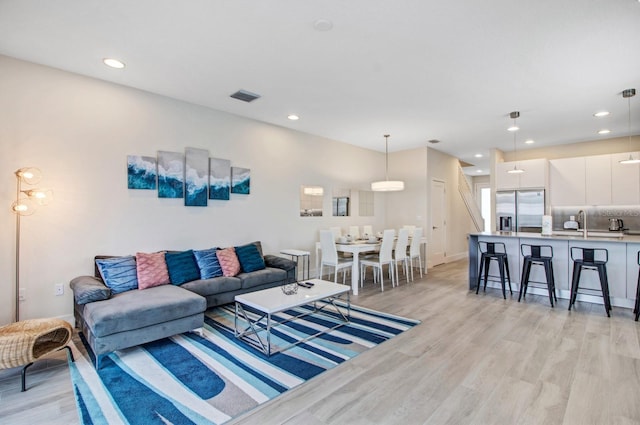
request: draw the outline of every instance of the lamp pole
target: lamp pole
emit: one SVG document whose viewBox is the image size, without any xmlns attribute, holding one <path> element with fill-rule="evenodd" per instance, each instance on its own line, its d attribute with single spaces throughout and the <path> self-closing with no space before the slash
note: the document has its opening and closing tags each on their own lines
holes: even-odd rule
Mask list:
<svg viewBox="0 0 640 425">
<path fill-rule="evenodd" d="M 15 280 L 15 322 L 19 322 L 20 318 L 20 249 L 20 227 L 21 214 L 18 212 L 16 212 L 16 247 Z M 21 186 L 21 178 L 16 172 L 17 182 L 16 200 L 20 200 Z"/>
</svg>

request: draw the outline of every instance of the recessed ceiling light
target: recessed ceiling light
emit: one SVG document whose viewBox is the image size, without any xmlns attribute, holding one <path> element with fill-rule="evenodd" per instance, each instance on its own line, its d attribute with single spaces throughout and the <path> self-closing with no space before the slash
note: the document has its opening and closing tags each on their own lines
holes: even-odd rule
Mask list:
<svg viewBox="0 0 640 425">
<path fill-rule="evenodd" d="M 481 169 L 477 169 L 476 172 L 478 173 L 482 173 L 482 170 Z"/>
<path fill-rule="evenodd" d="M 609 115 L 611 113 L 608 111 L 600 111 L 593 114 L 594 117 L 604 117 Z"/>
<path fill-rule="evenodd" d="M 330 20 L 326 19 L 319 19 L 314 22 L 314 28 L 319 31 L 328 31 L 332 29 L 333 28 L 333 24 Z"/>
<path fill-rule="evenodd" d="M 473 156 L 477 158 L 482 158 L 483 156 L 482 154 L 478 153 Z"/>
<path fill-rule="evenodd" d="M 608 129 L 601 129 L 603 130 L 599 130 L 598 133 L 599 134 L 603 135 L 604 134 L 608 134 L 612 131 Z"/>
<path fill-rule="evenodd" d="M 529 139 L 524 142 L 526 144 L 533 144 L 536 142 L 533 140 Z"/>
<path fill-rule="evenodd" d="M 299 116 L 294 114 L 289 114 L 287 118 L 290 120 L 294 121 L 299 119 Z"/>
<path fill-rule="evenodd" d="M 119 69 L 125 68 L 125 64 L 121 61 L 116 59 L 110 58 L 104 58 L 103 61 L 104 64 L 112 68 Z"/>
<path fill-rule="evenodd" d="M 507 130 L 511 132 L 518 131 L 519 129 L 519 127 L 515 125 L 512 126 L 507 129 Z"/>
</svg>

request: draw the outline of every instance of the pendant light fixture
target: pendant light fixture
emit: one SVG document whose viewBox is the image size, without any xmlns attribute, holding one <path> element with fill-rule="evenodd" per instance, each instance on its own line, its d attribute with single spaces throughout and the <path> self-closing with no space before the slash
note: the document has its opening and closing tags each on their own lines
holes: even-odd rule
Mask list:
<svg viewBox="0 0 640 425">
<path fill-rule="evenodd" d="M 392 191 L 400 191 L 404 190 L 404 181 L 393 181 L 389 180 L 388 175 L 388 139 L 390 134 L 384 135 L 385 139 L 385 176 L 386 180 L 382 181 L 378 181 L 371 183 L 371 191 L 381 191 L 385 192 Z"/>
<path fill-rule="evenodd" d="M 517 150 L 516 137 L 516 133 L 519 129 L 516 123 L 517 117 L 518 119 L 520 115 L 519 111 L 514 111 L 510 113 L 510 118 L 513 119 L 513 125 L 507 129 L 513 133 L 514 157 L 514 165 L 513 169 L 508 170 L 507 173 L 516 174 L 522 173 L 525 171 L 522 169 L 517 167 Z"/>
<path fill-rule="evenodd" d="M 628 98 L 628 131 L 629 149 L 630 153 L 629 154 L 629 158 L 619 161 L 622 164 L 635 164 L 640 163 L 640 158 L 634 158 L 631 152 L 631 104 L 630 106 L 631 97 L 635 96 L 636 92 L 634 88 L 630 89 L 627 89 L 622 92 L 623 98 Z"/>
</svg>

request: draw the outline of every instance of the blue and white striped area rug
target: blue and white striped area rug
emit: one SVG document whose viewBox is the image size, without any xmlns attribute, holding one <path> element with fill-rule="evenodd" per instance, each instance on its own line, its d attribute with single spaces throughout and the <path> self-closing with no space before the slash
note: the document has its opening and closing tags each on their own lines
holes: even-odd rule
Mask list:
<svg viewBox="0 0 640 425">
<path fill-rule="evenodd" d="M 190 332 L 113 353 L 103 359 L 100 370 L 96 371 L 86 348 L 73 346 L 76 362 L 69 364 L 81 423 L 89 424 L 221 424 L 279 395 L 385 341 L 416 325 L 420 322 L 355 306 L 351 307 L 351 322 L 330 332 L 268 357 L 250 345 L 234 337 L 234 314 L 233 305 L 207 310 L 203 336 Z M 310 315 L 274 328 L 271 344 L 283 346 L 334 325 L 339 318 L 322 315 Z M 297 316 L 308 311 L 304 307 L 280 313 L 279 319 Z"/>
</svg>

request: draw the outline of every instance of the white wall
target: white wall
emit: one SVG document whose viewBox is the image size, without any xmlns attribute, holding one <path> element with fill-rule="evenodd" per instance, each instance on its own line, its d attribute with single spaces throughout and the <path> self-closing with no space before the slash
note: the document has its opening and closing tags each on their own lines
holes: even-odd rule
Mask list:
<svg viewBox="0 0 640 425">
<path fill-rule="evenodd" d="M 428 176 L 427 199 L 430 199 L 431 180 L 435 179 L 445 181 L 446 199 L 447 197 L 446 214 L 447 225 L 446 238 L 446 248 L 445 263 L 466 257 L 468 250 L 468 233 L 476 231 L 470 216 L 458 189 L 458 159 L 434 149 L 428 148 Z M 430 235 L 431 223 L 427 224 L 427 238 Z"/>
<path fill-rule="evenodd" d="M 261 239 L 266 253 L 276 253 L 283 248 L 313 250 L 319 229 L 335 225 L 372 224 L 377 230 L 386 227 L 384 194 L 375 194 L 375 217 L 330 217 L 332 190 L 347 188 L 368 189 L 370 182 L 382 176 L 381 168 L 371 164 L 385 164 L 383 154 L 128 88 L 0 56 L 0 177 L 0 218 L 3 230 L 0 236 L 0 324 L 12 321 L 14 296 L 15 218 L 9 208 L 15 197 L 14 171 L 24 166 L 36 166 L 43 171 L 42 185 L 54 189 L 55 199 L 51 205 L 22 220 L 21 286 L 26 288 L 27 300 L 21 303 L 21 319 L 72 315 L 72 296 L 68 286 L 69 280 L 78 275 L 93 274 L 93 257 L 98 254 L 130 254 L 167 249 L 182 249 L 234 245 Z M 185 147 L 208 148 L 210 156 L 230 159 L 233 165 L 251 168 L 251 195 L 232 195 L 232 200 L 212 202 L 208 207 L 184 207 L 181 199 L 159 199 L 155 191 L 135 191 L 126 189 L 126 156 L 132 154 L 155 156 L 157 150 L 184 152 Z M 319 218 L 299 217 L 299 188 L 301 184 L 325 186 L 324 216 Z M 55 283 L 65 283 L 65 296 L 55 297 L 53 292 Z"/>
</svg>

